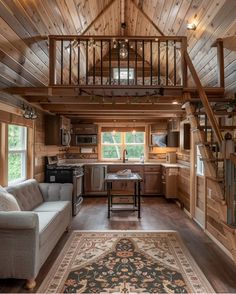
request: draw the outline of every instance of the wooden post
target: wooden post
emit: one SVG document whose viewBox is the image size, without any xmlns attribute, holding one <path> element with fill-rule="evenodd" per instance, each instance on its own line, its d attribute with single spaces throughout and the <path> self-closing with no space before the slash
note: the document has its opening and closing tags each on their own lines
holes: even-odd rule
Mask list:
<svg viewBox="0 0 236 294">
<path fill-rule="evenodd" d="M 225 86 L 224 68 L 224 52 L 223 41 L 224 40 L 220 39 L 218 40 L 217 41 L 217 58 L 218 76 L 218 86 L 224 88 Z"/>
<path fill-rule="evenodd" d="M 184 88 L 187 87 L 188 84 L 187 79 L 188 70 L 187 69 L 187 63 L 185 59 L 185 52 L 187 52 L 187 38 L 185 37 L 183 37 L 181 41 L 181 62 L 182 80 L 182 84 Z"/>
<path fill-rule="evenodd" d="M 56 50 L 56 40 L 51 37 L 49 37 L 49 86 L 54 86 L 56 83 Z"/>
</svg>

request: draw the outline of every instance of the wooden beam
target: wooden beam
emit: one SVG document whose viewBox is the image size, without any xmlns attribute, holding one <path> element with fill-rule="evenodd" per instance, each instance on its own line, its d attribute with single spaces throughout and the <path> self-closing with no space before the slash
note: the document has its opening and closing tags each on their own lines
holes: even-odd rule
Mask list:
<svg viewBox="0 0 236 294">
<path fill-rule="evenodd" d="M 220 147 L 223 140 L 223 137 L 221 131 L 220 131 L 218 123 L 215 117 L 212 109 L 209 103 L 208 98 L 204 89 L 199 78 L 192 62 L 189 56 L 187 51 L 185 51 L 185 59 L 187 64 L 189 68 L 194 81 L 197 87 L 199 94 L 200 97 L 204 107 L 210 123 L 215 134 L 217 139 L 217 141 L 219 144 Z"/>
<path fill-rule="evenodd" d="M 49 37 L 49 85 L 52 86 L 56 84 L 56 41 L 52 38 Z"/>
<path fill-rule="evenodd" d="M 142 9 L 136 4 L 134 0 L 131 0 L 132 3 L 136 8 L 152 25 L 158 32 L 161 36 L 164 36 L 164 34 L 160 29 L 151 19 L 143 10 L 144 9 Z"/>
<path fill-rule="evenodd" d="M 111 6 L 116 0 L 111 0 L 105 7 L 97 16 L 88 26 L 82 33 L 82 35 L 85 35 L 89 30 L 100 18 Z"/>
<path fill-rule="evenodd" d="M 171 112 L 176 112 L 181 111 L 182 113 L 181 106 L 179 105 L 151 105 L 153 104 L 147 105 L 139 105 L 121 104 L 116 106 L 108 104 L 104 104 L 100 103 L 101 104 L 89 105 L 91 104 L 83 105 L 65 105 L 59 104 L 47 105 L 43 105 L 43 108 L 47 110 L 54 111 L 78 111 L 76 110 L 83 111 L 105 111 L 116 112 L 121 111 L 128 112 L 132 111 L 137 112 L 141 112 L 141 113 L 146 111 L 150 112 L 154 112 L 158 110 L 160 111 Z"/>
<path fill-rule="evenodd" d="M 224 88 L 225 86 L 224 68 L 224 50 L 223 41 L 224 40 L 220 39 L 218 40 L 217 41 L 217 61 L 218 79 L 218 86 Z"/>
</svg>

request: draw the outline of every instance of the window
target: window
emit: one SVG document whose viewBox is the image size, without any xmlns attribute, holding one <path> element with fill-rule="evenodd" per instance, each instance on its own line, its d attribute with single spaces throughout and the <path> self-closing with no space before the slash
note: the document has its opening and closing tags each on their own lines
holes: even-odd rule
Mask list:
<svg viewBox="0 0 236 294">
<path fill-rule="evenodd" d="M 120 68 L 120 79 L 127 80 L 128 78 L 128 68 Z M 119 69 L 117 68 L 113 68 L 113 78 L 117 80 L 119 79 Z M 129 78 L 130 80 L 134 79 L 134 68 L 129 68 Z"/>
<path fill-rule="evenodd" d="M 141 156 L 145 153 L 145 132 L 114 132 L 116 133 L 110 132 L 102 132 L 101 158 L 107 160 L 107 159 L 112 160 L 119 160 L 122 158 L 123 154 L 123 150 L 126 149 L 128 154 L 125 157 L 131 160 L 139 160 Z"/>
<path fill-rule="evenodd" d="M 21 181 L 26 179 L 26 168 L 27 148 L 27 128 L 25 127 L 20 126 L 16 125 L 8 125 L 8 184 L 11 184 L 15 182 Z"/>
<path fill-rule="evenodd" d="M 199 175 L 203 176 L 204 174 L 204 165 L 201 154 L 200 153 L 199 147 L 197 146 L 196 145 L 196 149 L 197 147 L 196 152 L 197 150 L 196 155 L 197 171 L 197 175 Z"/>
</svg>

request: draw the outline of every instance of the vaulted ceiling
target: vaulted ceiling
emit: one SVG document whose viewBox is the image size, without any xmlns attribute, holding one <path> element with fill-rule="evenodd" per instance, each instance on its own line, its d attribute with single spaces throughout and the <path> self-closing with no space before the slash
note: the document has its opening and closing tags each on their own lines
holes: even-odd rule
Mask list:
<svg viewBox="0 0 236 294">
<path fill-rule="evenodd" d="M 161 32 L 165 35 L 177 35 L 188 36 L 188 51 L 202 82 L 204 86 L 213 86 L 217 85 L 216 49 L 211 47 L 217 38 L 224 38 L 236 35 L 236 0 L 230 0 L 52 0 L 48 1 L 32 0 L 0 0 L 0 88 L 17 87 L 40 87 L 48 85 L 48 68 L 49 64 L 48 35 L 105 35 L 116 36 L 120 35 L 131 36 L 159 36 Z M 231 93 L 236 93 L 236 52 L 225 48 L 225 70 L 226 92 Z M 186 24 L 193 22 L 197 25 L 197 29 L 193 31 L 186 30 Z M 126 22 L 126 29 L 121 28 L 121 22 Z"/>
</svg>

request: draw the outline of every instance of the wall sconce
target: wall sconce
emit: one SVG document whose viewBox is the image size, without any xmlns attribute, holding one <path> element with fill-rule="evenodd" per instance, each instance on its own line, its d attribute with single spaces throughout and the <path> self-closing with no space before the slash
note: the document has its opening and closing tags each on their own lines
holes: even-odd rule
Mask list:
<svg viewBox="0 0 236 294">
<path fill-rule="evenodd" d="M 114 120 L 113 123 L 113 127 L 112 136 L 115 136 L 116 132 L 115 126 L 116 120 Z"/>
<path fill-rule="evenodd" d="M 196 24 L 194 23 L 188 23 L 187 25 L 187 29 L 190 30 L 196 30 Z"/>
<path fill-rule="evenodd" d="M 26 108 L 23 104 L 23 111 L 24 109 L 23 116 L 26 119 L 31 119 L 33 120 L 38 118 L 38 116 L 34 108 L 30 107 L 31 106 L 26 106 Z"/>
</svg>

